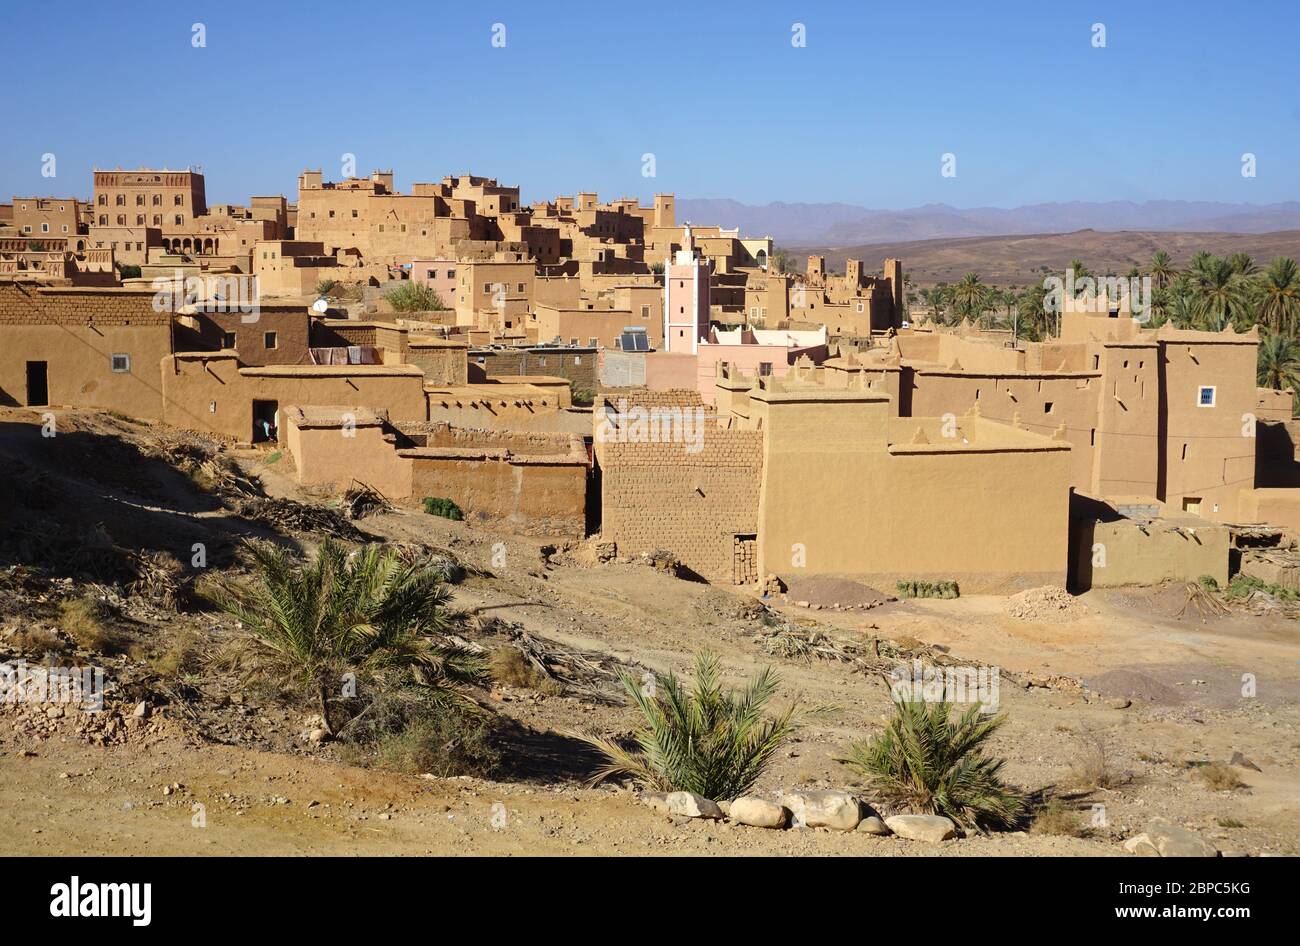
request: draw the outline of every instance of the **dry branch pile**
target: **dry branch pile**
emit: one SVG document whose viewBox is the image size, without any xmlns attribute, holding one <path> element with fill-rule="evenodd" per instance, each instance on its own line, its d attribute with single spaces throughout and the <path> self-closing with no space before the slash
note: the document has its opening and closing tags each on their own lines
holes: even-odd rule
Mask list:
<svg viewBox="0 0 1300 946">
<path fill-rule="evenodd" d="M 233 512 L 240 517 L 255 522 L 259 522 L 281 531 L 317 532 L 352 542 L 364 542 L 369 538 L 338 511 L 322 506 L 301 503 L 286 498 L 250 496 L 227 503 Z"/>
</svg>

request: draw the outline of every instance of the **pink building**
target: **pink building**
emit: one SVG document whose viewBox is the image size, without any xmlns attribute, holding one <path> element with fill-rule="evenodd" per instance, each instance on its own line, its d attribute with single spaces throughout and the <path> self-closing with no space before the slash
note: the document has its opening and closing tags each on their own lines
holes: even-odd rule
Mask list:
<svg viewBox="0 0 1300 946">
<path fill-rule="evenodd" d="M 444 305 L 450 308 L 454 308 L 458 264 L 456 260 L 446 259 L 413 259 L 411 265 L 410 277 L 412 281 L 428 286 L 437 292 Z"/>
<path fill-rule="evenodd" d="M 710 272 L 708 264 L 696 251 L 692 231 L 687 223 L 682 247 L 665 266 L 664 317 L 664 351 L 677 354 L 695 354 L 701 341 L 707 337 L 709 331 L 710 295 Z"/>
<path fill-rule="evenodd" d="M 800 356 L 806 356 L 819 365 L 828 358 L 827 329 L 823 326 L 817 330 L 799 331 L 753 329 L 746 327 L 730 331 L 709 330 L 706 339 L 698 344 L 696 358 L 697 387 L 706 404 L 713 404 L 715 384 L 723 366 L 757 376 L 781 376 L 787 373 Z"/>
</svg>

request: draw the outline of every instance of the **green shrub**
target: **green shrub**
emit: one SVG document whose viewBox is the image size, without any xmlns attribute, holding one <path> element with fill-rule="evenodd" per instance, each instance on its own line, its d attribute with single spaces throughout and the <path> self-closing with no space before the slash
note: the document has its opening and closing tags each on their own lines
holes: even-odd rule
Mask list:
<svg viewBox="0 0 1300 946">
<path fill-rule="evenodd" d="M 424 497 L 422 501 L 423 511 L 427 514 L 440 516 L 455 521 L 463 521 L 462 509 L 451 499 L 436 497 Z"/>
<path fill-rule="evenodd" d="M 892 809 L 947 816 L 965 830 L 1014 826 L 1026 809 L 1025 797 L 1001 781 L 1002 760 L 984 754 L 983 746 L 1005 721 L 1004 716 L 985 716 L 977 703 L 957 718 L 950 718 L 950 704 L 945 702 L 895 701 L 895 715 L 883 732 L 871 739 L 851 744 L 847 757 L 838 759 L 862 777 L 881 803 Z"/>
<path fill-rule="evenodd" d="M 595 397 L 595 393 L 592 388 L 586 385 L 570 381 L 572 403 L 576 406 L 589 406 L 593 404 Z"/>
<path fill-rule="evenodd" d="M 1300 590 L 1269 584 L 1259 579 L 1239 573 L 1232 578 L 1223 593 L 1224 598 L 1230 601 L 1249 597 L 1256 590 L 1262 591 L 1280 600 L 1287 601 L 1294 601 L 1300 598 Z"/>
<path fill-rule="evenodd" d="M 1198 581 L 1205 590 L 1211 592 L 1219 592 L 1219 587 L 1218 582 L 1213 576 L 1207 575 L 1200 575 Z"/>
<path fill-rule="evenodd" d="M 958 585 L 955 581 L 940 581 L 936 582 L 919 580 L 901 580 L 896 585 L 899 596 L 905 598 L 943 598 L 947 599 L 960 597 Z"/>
<path fill-rule="evenodd" d="M 447 309 L 437 292 L 425 284 L 409 281 L 385 293 L 385 297 L 396 312 L 438 311 Z"/>
<path fill-rule="evenodd" d="M 337 280 L 325 279 L 316 284 L 315 291 L 318 297 L 328 297 L 333 293 L 338 286 Z"/>
<path fill-rule="evenodd" d="M 611 739 L 594 736 L 581 737 L 607 759 L 590 781 L 593 785 L 610 776 L 627 776 L 643 786 L 658 791 L 689 791 L 714 800 L 731 800 L 749 791 L 797 726 L 793 705 L 772 718 L 764 716 L 764 709 L 779 687 L 779 680 L 768 667 L 758 673 L 744 690 L 723 691 L 718 658 L 708 652 L 696 655 L 693 686 L 689 691 L 672 673 L 651 688 L 622 671 L 619 676 L 633 705 L 641 713 L 643 724 L 634 735 L 638 748 L 630 751 Z"/>
</svg>

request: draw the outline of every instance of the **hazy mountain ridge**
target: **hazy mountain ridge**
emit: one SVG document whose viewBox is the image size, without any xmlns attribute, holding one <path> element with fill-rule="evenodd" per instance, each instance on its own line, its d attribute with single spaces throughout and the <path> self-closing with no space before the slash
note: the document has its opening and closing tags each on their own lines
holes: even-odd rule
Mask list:
<svg viewBox="0 0 1300 946">
<path fill-rule="evenodd" d="M 1300 201 L 1260 204 L 1176 200 L 1042 203 L 1007 209 L 989 207 L 962 209 L 939 203 L 901 210 L 881 210 L 841 203 L 773 203 L 752 206 L 729 199 L 678 199 L 678 219 L 738 228 L 744 236 L 771 236 L 781 246 L 838 245 L 1016 234 L 1059 233 L 1078 230 L 1202 231 L 1224 233 L 1262 233 L 1300 229 Z"/>
</svg>

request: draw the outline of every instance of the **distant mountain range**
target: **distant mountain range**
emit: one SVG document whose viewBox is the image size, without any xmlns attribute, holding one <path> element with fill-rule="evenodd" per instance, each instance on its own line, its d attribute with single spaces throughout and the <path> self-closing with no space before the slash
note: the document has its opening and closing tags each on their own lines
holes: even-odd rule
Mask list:
<svg viewBox="0 0 1300 946">
<path fill-rule="evenodd" d="M 1058 233 L 1079 230 L 1197 231 L 1227 233 L 1261 233 L 1300 229 L 1300 202 L 1253 204 L 1194 201 L 1131 201 L 1045 203 L 1012 208 L 984 208 L 962 209 L 938 203 L 904 210 L 880 210 L 840 203 L 771 203 L 757 207 L 728 199 L 677 199 L 677 220 L 730 228 L 738 226 L 743 236 L 771 236 L 780 246 L 830 246 L 1014 234 Z"/>
</svg>

